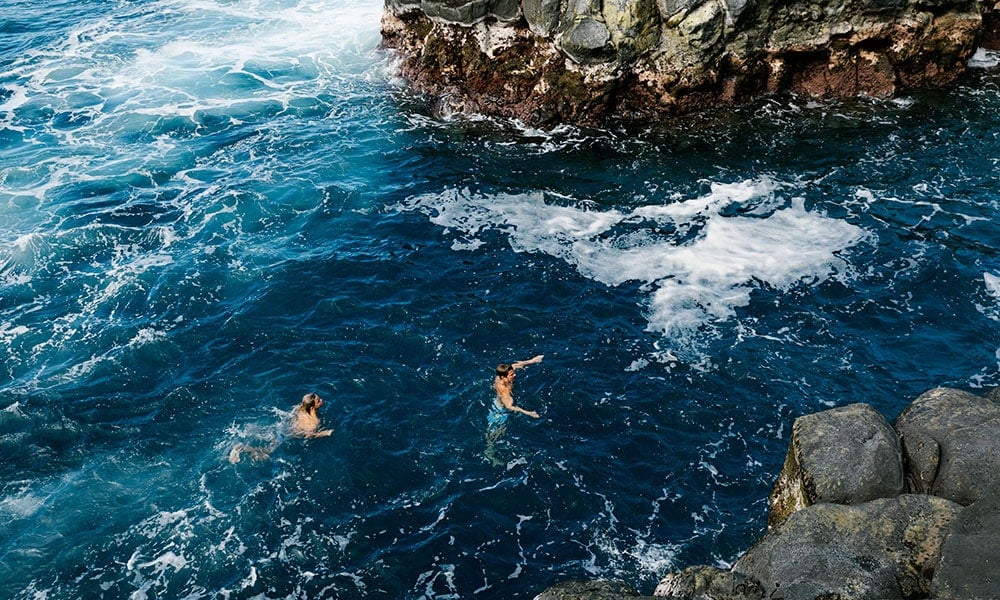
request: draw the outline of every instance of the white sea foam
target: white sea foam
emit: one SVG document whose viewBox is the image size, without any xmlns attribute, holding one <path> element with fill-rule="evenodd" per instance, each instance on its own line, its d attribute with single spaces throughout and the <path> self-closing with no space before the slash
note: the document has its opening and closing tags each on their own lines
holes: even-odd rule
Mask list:
<svg viewBox="0 0 1000 600">
<path fill-rule="evenodd" d="M 28 327 L 23 325 L 13 326 L 8 323 L 0 324 L 0 342 L 9 346 L 16 338 L 29 332 L 30 331 Z"/>
<path fill-rule="evenodd" d="M 50 112 L 59 120 L 70 120 L 74 126 L 48 126 L 46 133 L 59 140 L 63 148 L 83 148 L 83 155 L 67 152 L 36 170 L 31 181 L 7 182 L 6 172 L 20 167 L 0 168 L 0 193 L 43 199 L 50 188 L 63 182 L 79 182 L 110 158 L 106 150 L 120 145 L 119 136 L 151 135 L 145 160 L 168 160 L 177 147 L 176 130 L 191 131 L 212 119 L 227 119 L 234 124 L 263 114 L 321 104 L 332 92 L 340 101 L 360 94 L 371 81 L 384 82 L 388 74 L 385 57 L 378 52 L 380 4 L 361 0 L 235 1 L 164 0 L 135 11 L 124 5 L 117 11 L 88 20 L 47 47 L 26 52 L 5 69 L 4 95 L 0 101 L 0 128 L 32 132 L 39 124 L 25 125 L 19 116 Z"/>
<path fill-rule="evenodd" d="M 20 519 L 27 518 L 35 514 L 44 504 L 44 499 L 28 491 L 24 491 L 0 499 L 0 513 L 3 517 Z"/>
<path fill-rule="evenodd" d="M 978 48 L 968 62 L 968 68 L 974 68 L 989 69 L 1000 65 L 1000 52 L 983 48 Z"/>
<path fill-rule="evenodd" d="M 986 289 L 990 295 L 999 300 L 1000 300 L 1000 276 L 985 272 L 983 275 Z"/>
<path fill-rule="evenodd" d="M 703 326 L 735 317 L 737 309 L 750 303 L 753 290 L 763 286 L 780 290 L 818 283 L 845 272 L 849 266 L 838 254 L 867 237 L 864 229 L 806 208 L 802 199 L 781 197 L 782 187 L 768 179 L 713 185 L 704 196 L 639 207 L 629 212 L 593 209 L 584 202 L 554 204 L 542 193 L 484 195 L 458 190 L 413 198 L 400 208 L 421 211 L 456 238 L 453 249 L 478 248 L 486 231 L 504 232 L 511 247 L 518 252 L 548 254 L 572 264 L 582 275 L 611 287 L 630 281 L 642 283 L 649 295 L 640 300 L 647 308 L 648 328 L 672 339 L 686 342 Z"/>
<path fill-rule="evenodd" d="M 680 544 L 668 544 L 651 543 L 641 538 L 630 552 L 635 559 L 640 571 L 644 574 L 656 577 L 669 572 L 677 567 L 677 557 L 682 548 Z"/>
<path fill-rule="evenodd" d="M 1000 276 L 984 271 L 983 276 L 985 290 L 989 297 L 986 303 L 975 302 L 975 305 L 978 311 L 985 316 L 995 321 L 1000 321 Z"/>
</svg>

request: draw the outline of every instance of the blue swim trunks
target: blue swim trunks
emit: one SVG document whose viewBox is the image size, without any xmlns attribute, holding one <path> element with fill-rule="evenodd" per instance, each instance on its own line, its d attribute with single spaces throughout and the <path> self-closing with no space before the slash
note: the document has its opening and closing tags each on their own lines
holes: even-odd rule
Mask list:
<svg viewBox="0 0 1000 600">
<path fill-rule="evenodd" d="M 488 429 L 494 431 L 503 427 L 506 423 L 510 412 L 500 404 L 498 400 L 496 400 L 491 404 L 487 419 Z"/>
</svg>

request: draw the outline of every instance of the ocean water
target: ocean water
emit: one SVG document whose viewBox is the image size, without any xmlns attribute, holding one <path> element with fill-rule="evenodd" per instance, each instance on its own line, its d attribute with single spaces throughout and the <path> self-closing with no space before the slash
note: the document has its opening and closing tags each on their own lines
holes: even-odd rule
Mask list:
<svg viewBox="0 0 1000 600">
<path fill-rule="evenodd" d="M 941 384 L 981 391 L 1000 380 L 1000 68 L 995 54 L 981 50 L 959 86 L 885 101 L 813 102 L 789 96 L 642 126 L 544 131 L 472 117 L 435 121 L 425 100 L 408 92 L 379 44 L 377 0 L 0 0 L 0 469 L 0 597 L 21 599 L 144 598 L 527 598 L 567 578 L 618 578 L 649 594 L 662 574 L 694 564 L 729 565 L 764 532 L 768 493 L 782 463 L 792 421 L 799 415 L 854 402 L 869 402 L 891 420 L 920 393 Z M 494 365 L 537 355 L 545 359 L 521 372 L 514 397 L 542 418 L 513 417 L 495 445 L 485 441 Z M 301 440 L 280 435 L 290 408 L 309 390 L 322 394 L 331 438 Z M 234 444 L 273 444 L 268 460 L 226 460 Z"/>
</svg>

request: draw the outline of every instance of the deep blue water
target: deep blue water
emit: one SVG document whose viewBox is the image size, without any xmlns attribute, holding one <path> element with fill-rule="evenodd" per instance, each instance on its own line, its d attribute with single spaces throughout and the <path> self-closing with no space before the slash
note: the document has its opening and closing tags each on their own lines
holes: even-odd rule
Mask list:
<svg viewBox="0 0 1000 600">
<path fill-rule="evenodd" d="M 794 417 L 846 403 L 869 402 L 891 420 L 918 394 L 939 384 L 979 390 L 1000 381 L 1000 202 L 1000 73 L 995 55 L 980 52 L 970 73 L 954 90 L 915 94 L 889 102 L 813 103 L 790 97 L 631 129 L 537 131 L 481 119 L 437 121 L 393 74 L 392 60 L 379 50 L 377 0 L 171 0 L 0 2 L 0 419 L 0 598 L 525 598 L 569 578 L 621 578 L 649 594 L 661 574 L 693 564 L 729 564 L 765 529 L 767 494 L 782 462 Z M 232 446 L 271 439 L 301 394 L 315 390 L 327 400 L 323 421 L 337 431 L 330 439 L 283 439 L 268 460 L 229 463 Z M 515 417 L 489 452 L 485 438 L 493 367 L 539 354 L 546 359 L 520 373 L 515 398 L 542 418 Z"/>
</svg>

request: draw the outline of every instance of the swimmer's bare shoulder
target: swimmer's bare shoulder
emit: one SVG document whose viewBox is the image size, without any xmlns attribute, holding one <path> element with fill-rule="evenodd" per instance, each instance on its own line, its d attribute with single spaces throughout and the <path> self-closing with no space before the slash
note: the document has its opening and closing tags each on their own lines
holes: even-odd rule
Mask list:
<svg viewBox="0 0 1000 600">
<path fill-rule="evenodd" d="M 332 435 L 333 429 L 320 429 L 320 423 L 318 411 L 324 402 L 316 393 L 304 395 L 302 402 L 293 409 L 290 428 L 293 436 L 308 438 L 326 437 Z"/>
</svg>

